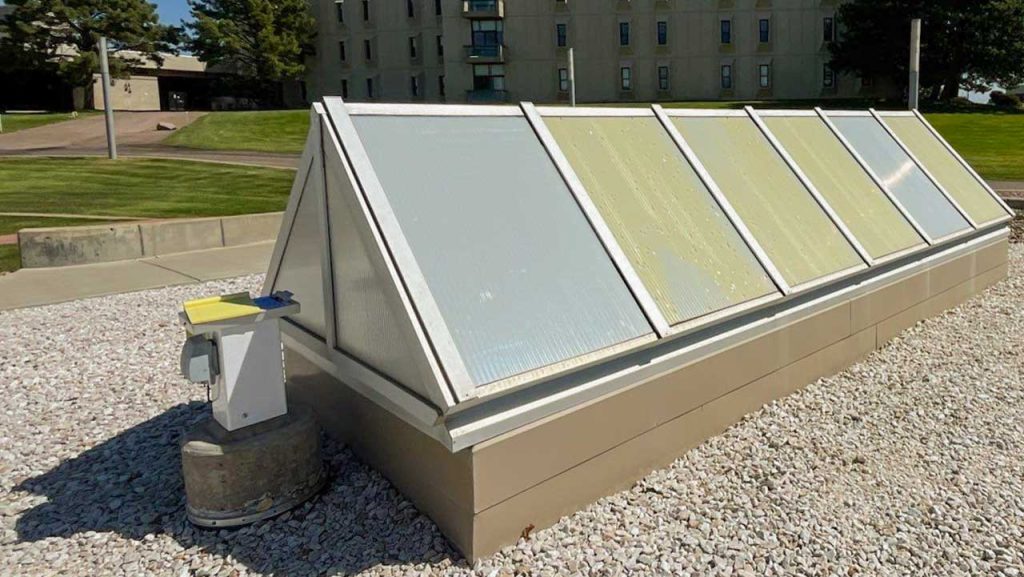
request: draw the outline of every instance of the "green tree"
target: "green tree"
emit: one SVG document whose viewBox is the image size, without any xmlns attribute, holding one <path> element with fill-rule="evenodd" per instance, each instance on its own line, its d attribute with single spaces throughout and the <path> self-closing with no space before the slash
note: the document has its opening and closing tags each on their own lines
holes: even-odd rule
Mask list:
<svg viewBox="0 0 1024 577">
<path fill-rule="evenodd" d="M 26 69 L 40 71 L 53 70 L 73 86 L 86 86 L 92 83 L 93 73 L 99 71 L 98 45 L 100 36 L 108 37 L 108 60 L 112 75 L 124 77 L 131 67 L 149 59 L 160 65 L 163 61 L 159 52 L 175 52 L 181 30 L 159 23 L 155 5 L 142 0 L 5 0 L 16 8 L 3 21 L 4 33 L 0 43 L 0 65 L 7 70 Z"/>
<path fill-rule="evenodd" d="M 188 0 L 194 21 L 186 25 L 189 32 L 188 47 L 192 53 L 211 65 L 221 65 L 224 69 L 235 73 L 248 80 L 250 85 L 269 89 L 268 82 L 302 78 L 305 71 L 305 57 L 312 53 L 316 22 L 309 12 L 306 0 Z M 263 90 L 265 97 L 269 90 Z"/>
<path fill-rule="evenodd" d="M 923 27 L 921 85 L 933 99 L 950 99 L 956 97 L 960 88 L 985 89 L 992 83 L 1015 87 L 1024 77 L 1024 0 L 851 0 L 839 7 L 838 18 L 841 28 L 839 39 L 830 44 L 833 69 L 873 79 L 887 79 L 897 86 L 906 86 L 909 66 L 910 21 L 921 17 Z"/>
</svg>

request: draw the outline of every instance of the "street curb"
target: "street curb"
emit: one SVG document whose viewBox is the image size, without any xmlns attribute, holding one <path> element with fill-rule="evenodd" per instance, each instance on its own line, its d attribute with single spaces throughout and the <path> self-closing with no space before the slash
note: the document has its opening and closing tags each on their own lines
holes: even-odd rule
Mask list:
<svg viewBox="0 0 1024 577">
<path fill-rule="evenodd" d="M 276 239 L 281 223 L 283 212 L 274 212 L 239 216 L 166 220 L 146 222 L 128 222 L 86 226 L 24 229 L 18 232 L 18 241 L 23 268 L 55 267 L 127 260 L 184 252 L 243 245 Z"/>
</svg>

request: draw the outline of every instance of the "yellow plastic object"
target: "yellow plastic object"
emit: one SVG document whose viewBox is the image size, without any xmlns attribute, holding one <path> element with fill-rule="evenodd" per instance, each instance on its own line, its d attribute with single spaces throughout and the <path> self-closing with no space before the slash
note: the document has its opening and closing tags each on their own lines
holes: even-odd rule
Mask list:
<svg viewBox="0 0 1024 577">
<path fill-rule="evenodd" d="M 183 309 L 189 320 L 194 325 L 215 322 L 254 315 L 264 310 L 254 304 L 249 294 L 245 292 L 209 297 L 188 301 L 183 304 Z"/>
</svg>

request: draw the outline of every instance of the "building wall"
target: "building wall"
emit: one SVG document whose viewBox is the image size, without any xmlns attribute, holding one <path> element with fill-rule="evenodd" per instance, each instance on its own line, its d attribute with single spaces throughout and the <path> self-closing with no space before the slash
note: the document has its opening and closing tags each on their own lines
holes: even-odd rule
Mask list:
<svg viewBox="0 0 1024 577">
<path fill-rule="evenodd" d="M 829 56 L 825 40 L 825 18 L 835 16 L 837 0 L 500 0 L 505 50 L 496 63 L 505 67 L 505 93 L 474 93 L 473 65 L 464 48 L 472 42 L 472 18 L 464 13 L 464 0 L 439 0 L 442 16 L 435 15 L 435 0 L 411 0 L 414 17 L 408 17 L 406 0 L 366 0 L 370 19 L 363 21 L 363 0 L 343 0 L 344 22 L 339 22 L 337 0 L 317 0 L 314 9 L 319 23 L 317 51 L 308 82 L 310 97 L 342 94 L 342 80 L 346 80 L 349 100 L 426 101 L 463 102 L 477 97 L 544 102 L 566 101 L 569 93 L 559 90 L 559 69 L 567 66 L 567 47 L 556 46 L 556 24 L 566 24 L 568 45 L 574 47 L 578 100 L 582 102 L 624 101 L 851 97 L 870 94 L 879 87 L 864 88 L 857 78 L 835 76 L 833 87 L 825 87 L 824 76 Z M 720 43 L 721 20 L 731 20 L 732 44 Z M 619 22 L 629 22 L 630 45 L 619 46 Z M 657 21 L 667 22 L 668 45 L 657 45 Z M 732 66 L 733 89 L 722 89 L 722 65 Z M 759 20 L 770 21 L 770 42 L 759 42 Z M 659 90 L 658 67 L 669 67 L 669 89 Z M 633 89 L 621 90 L 621 68 L 630 68 Z M 770 65 L 770 87 L 759 86 L 760 65 Z M 409 56 L 409 37 L 418 38 L 417 58 Z M 436 54 L 437 35 L 443 36 L 443 57 Z M 370 41 L 370 60 L 364 55 L 364 41 Z M 374 96 L 368 95 L 367 78 L 373 80 Z M 418 92 L 413 94 L 411 77 L 418 77 Z M 345 42 L 346 60 L 341 59 L 339 42 Z M 439 78 L 443 75 L 446 91 L 442 97 Z"/>
<path fill-rule="evenodd" d="M 110 97 L 114 110 L 139 111 L 157 111 L 161 109 L 158 79 L 156 76 L 148 76 L 132 75 L 126 79 L 112 79 L 112 84 L 109 88 Z M 103 93 L 102 79 L 99 74 L 94 74 L 92 88 L 92 108 L 102 110 L 105 105 Z"/>
</svg>

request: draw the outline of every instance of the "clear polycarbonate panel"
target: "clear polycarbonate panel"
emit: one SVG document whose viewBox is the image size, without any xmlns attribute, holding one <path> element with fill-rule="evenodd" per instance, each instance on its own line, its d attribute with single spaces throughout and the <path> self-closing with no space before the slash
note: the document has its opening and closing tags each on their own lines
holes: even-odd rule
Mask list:
<svg viewBox="0 0 1024 577">
<path fill-rule="evenodd" d="M 776 287 L 659 122 L 653 117 L 547 117 L 544 121 L 643 282 L 670 324 L 676 324 L 777 292 Z"/>
<path fill-rule="evenodd" d="M 854 249 L 749 117 L 673 117 L 672 121 L 790 286 L 802 284 L 864 264 Z"/>
<path fill-rule="evenodd" d="M 360 214 L 362 210 L 339 150 L 328 148 L 324 153 L 333 280 L 337 347 L 401 384 L 429 398 L 435 381 L 401 303 L 380 249 L 376 243 L 367 220 Z"/>
<path fill-rule="evenodd" d="M 916 221 L 933 240 L 970 229 L 970 225 L 876 120 L 870 116 L 830 116 L 831 121 L 887 188 L 901 203 Z"/>
<path fill-rule="evenodd" d="M 1007 217 L 1008 213 L 1003 208 L 981 184 L 916 116 L 887 116 L 882 119 L 903 143 L 932 175 L 946 191 L 975 222 L 980 224 Z"/>
<path fill-rule="evenodd" d="M 920 245 L 925 241 L 904 217 L 893 203 L 862 168 L 820 117 L 814 116 L 782 117 L 769 116 L 762 119 L 807 177 L 869 254 L 876 259 Z"/>
<path fill-rule="evenodd" d="M 287 239 L 273 290 L 287 290 L 294 294 L 294 300 L 300 303 L 300 312 L 288 318 L 321 337 L 325 337 L 325 312 L 321 256 L 324 248 L 324 242 L 320 228 L 320 204 L 322 200 L 322 180 L 316 173 L 307 173 L 305 183 Z M 319 164 L 313 163 L 313 171 L 319 171 Z"/>
<path fill-rule="evenodd" d="M 352 119 L 422 274 L 474 384 L 481 385 L 593 353 L 654 332 L 535 134 L 524 117 L 471 117 L 356 116 Z"/>
</svg>

